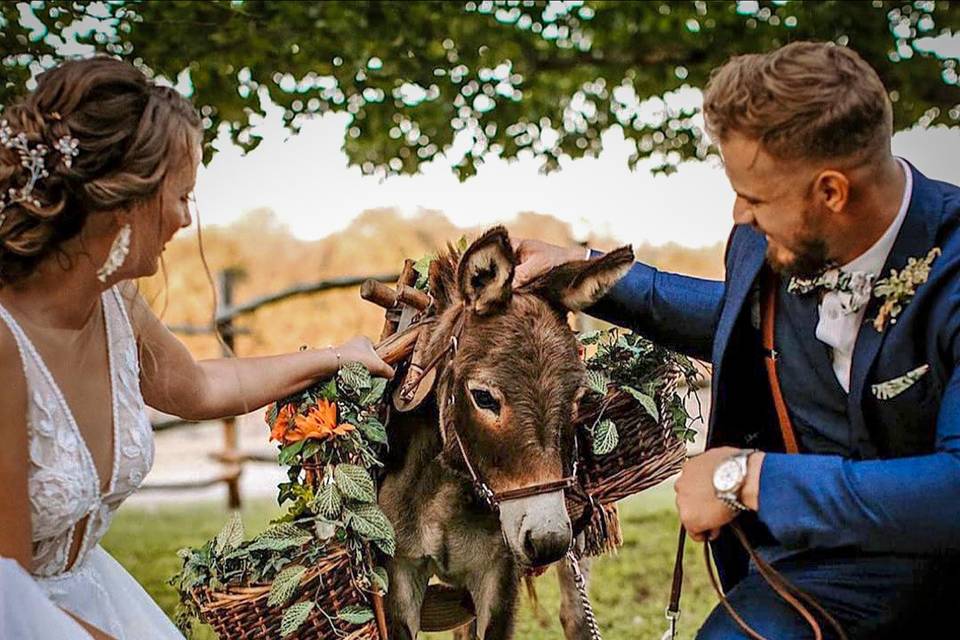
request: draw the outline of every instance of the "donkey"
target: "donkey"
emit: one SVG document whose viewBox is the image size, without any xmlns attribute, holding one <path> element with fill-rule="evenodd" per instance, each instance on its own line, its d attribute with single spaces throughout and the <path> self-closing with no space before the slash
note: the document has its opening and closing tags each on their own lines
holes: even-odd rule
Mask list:
<svg viewBox="0 0 960 640">
<path fill-rule="evenodd" d="M 628 246 L 598 258 L 563 265 L 514 291 L 515 256 L 506 230 L 499 227 L 489 230 L 460 255 L 452 249 L 433 263 L 429 279 L 437 313 L 427 338 L 427 361 L 438 362 L 434 392 L 417 410 L 392 416 L 390 451 L 378 500 L 397 532 L 397 553 L 388 566 L 390 585 L 386 601 L 393 639 L 413 639 L 421 631 L 421 607 L 431 577 L 470 593 L 476 614 L 473 635 L 482 640 L 511 639 L 521 571 L 529 567 L 542 567 L 563 559 L 572 543 L 572 526 L 564 501 L 563 479 L 573 474 L 575 408 L 585 386 L 585 371 L 574 335 L 567 322 L 567 312 L 587 308 L 605 294 L 630 268 L 634 255 Z M 561 617 L 568 639 L 589 637 L 569 571 L 560 573 L 565 605 Z"/>
</svg>

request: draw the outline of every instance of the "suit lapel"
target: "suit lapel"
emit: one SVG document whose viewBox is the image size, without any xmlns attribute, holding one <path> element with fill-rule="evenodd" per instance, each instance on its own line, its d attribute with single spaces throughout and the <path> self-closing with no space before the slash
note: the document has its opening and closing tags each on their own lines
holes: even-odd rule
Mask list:
<svg viewBox="0 0 960 640">
<path fill-rule="evenodd" d="M 735 325 L 750 291 L 757 279 L 765 260 L 767 242 L 763 236 L 748 228 L 744 228 L 738 233 L 744 238 L 742 246 L 738 248 L 730 265 L 727 280 L 726 299 L 722 309 L 716 332 L 713 351 L 713 378 L 715 382 L 712 391 L 713 410 L 711 410 L 711 426 L 709 430 L 712 434 L 713 417 L 717 414 L 716 409 L 725 354 Z"/>
<path fill-rule="evenodd" d="M 941 194 L 934 184 L 910 165 L 913 176 L 913 187 L 909 209 L 895 242 L 879 276 L 883 278 L 889 276 L 891 269 L 901 270 L 911 257 L 923 257 L 934 246 L 943 204 Z M 856 427 L 865 429 L 865 419 L 863 413 L 863 398 L 869 372 L 879 352 L 889 328 L 889 323 L 882 333 L 873 327 L 872 321 L 876 317 L 882 302 L 879 298 L 873 297 L 868 305 L 856 342 L 853 355 L 848 410 L 849 417 Z"/>
</svg>

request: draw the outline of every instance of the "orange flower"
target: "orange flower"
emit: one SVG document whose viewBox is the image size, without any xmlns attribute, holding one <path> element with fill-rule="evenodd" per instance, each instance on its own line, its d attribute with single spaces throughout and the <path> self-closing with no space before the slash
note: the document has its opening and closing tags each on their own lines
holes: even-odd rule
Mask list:
<svg viewBox="0 0 960 640">
<path fill-rule="evenodd" d="M 294 405 L 288 404 L 280 408 L 271 430 L 270 439 L 279 442 L 283 441 L 290 427 L 294 412 Z"/>
<path fill-rule="evenodd" d="M 347 424 L 337 424 L 337 408 L 335 404 L 325 400 L 320 400 L 317 405 L 310 409 L 306 416 L 299 415 L 295 417 L 295 428 L 286 432 L 285 437 L 286 442 L 295 442 L 306 439 L 324 439 L 348 433 L 354 429 L 353 425 Z"/>
</svg>

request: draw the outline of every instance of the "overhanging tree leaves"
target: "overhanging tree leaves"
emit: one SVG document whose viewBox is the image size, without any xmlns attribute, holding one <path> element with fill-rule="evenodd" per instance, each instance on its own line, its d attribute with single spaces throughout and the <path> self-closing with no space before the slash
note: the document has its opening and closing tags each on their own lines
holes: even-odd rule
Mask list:
<svg viewBox="0 0 960 640">
<path fill-rule="evenodd" d="M 76 41 L 132 61 L 149 73 L 186 81 L 203 113 L 210 140 L 223 126 L 244 149 L 255 148 L 250 116 L 264 113 L 261 97 L 282 106 L 284 124 L 295 132 L 308 115 L 343 111 L 351 115 L 343 150 L 366 173 L 411 173 L 449 148 L 460 134 L 467 150 L 454 168 L 462 180 L 470 176 L 488 153 L 510 159 L 527 152 L 543 160 L 546 171 L 557 167 L 560 157 L 596 156 L 602 148 L 601 133 L 617 125 L 637 147 L 630 164 L 652 156 L 658 170 L 670 172 L 681 160 L 705 158 L 710 152 L 697 125 L 696 108 L 676 108 L 670 94 L 684 87 L 703 88 L 711 70 L 736 53 L 767 51 L 797 39 L 829 40 L 855 48 L 879 73 L 894 99 L 896 128 L 960 124 L 959 60 L 939 57 L 929 50 L 932 37 L 960 32 L 960 1 L 672 2 L 614 2 L 601 0 L 548 5 L 543 2 L 286 2 L 213 0 L 205 2 L 0 2 L 0 55 L 3 61 L 2 104 L 24 89 L 33 69 L 54 64 L 63 57 L 61 45 L 80 26 Z"/>
</svg>

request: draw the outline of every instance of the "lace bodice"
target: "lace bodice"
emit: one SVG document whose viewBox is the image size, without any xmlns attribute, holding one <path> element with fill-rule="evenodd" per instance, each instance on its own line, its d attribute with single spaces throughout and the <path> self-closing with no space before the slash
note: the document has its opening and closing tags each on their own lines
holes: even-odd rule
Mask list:
<svg viewBox="0 0 960 640">
<path fill-rule="evenodd" d="M 42 577 L 58 576 L 65 572 L 79 521 L 89 515 L 89 524 L 80 532 L 83 538 L 74 567 L 81 567 L 86 557 L 105 534 L 117 508 L 141 483 L 153 462 L 153 441 L 151 427 L 140 389 L 138 352 L 132 327 L 118 289 L 114 287 L 104 292 L 102 298 L 110 374 L 113 424 L 113 466 L 107 491 L 103 492 L 93 459 L 61 390 L 37 351 L 13 317 L 0 305 L 0 315 L 15 337 L 23 366 L 28 391 L 29 467 L 28 488 L 30 497 L 33 538 L 33 573 Z"/>
</svg>

